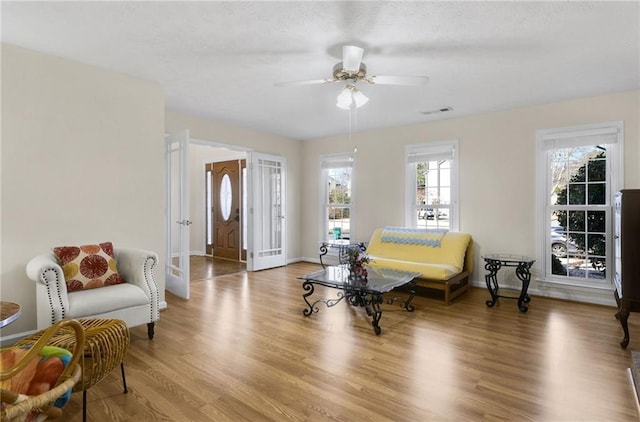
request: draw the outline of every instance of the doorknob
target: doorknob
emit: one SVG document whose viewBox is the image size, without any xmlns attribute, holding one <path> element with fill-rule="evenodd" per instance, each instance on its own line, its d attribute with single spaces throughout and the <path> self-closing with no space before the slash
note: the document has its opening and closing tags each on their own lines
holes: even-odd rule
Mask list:
<svg viewBox="0 0 640 422">
<path fill-rule="evenodd" d="M 193 223 L 189 220 L 184 220 L 180 221 L 177 221 L 176 223 L 181 225 L 185 225 L 188 226 Z"/>
</svg>

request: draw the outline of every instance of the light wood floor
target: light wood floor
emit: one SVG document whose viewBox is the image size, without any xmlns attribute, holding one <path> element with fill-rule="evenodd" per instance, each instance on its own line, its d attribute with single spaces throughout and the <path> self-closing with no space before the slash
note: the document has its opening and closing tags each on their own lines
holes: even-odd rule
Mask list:
<svg viewBox="0 0 640 422">
<path fill-rule="evenodd" d="M 397 305 L 383 305 L 382 334 L 376 337 L 363 309 L 353 308 L 343 302 L 329 310 L 321 304 L 318 313 L 304 318 L 301 282 L 295 277 L 319 268 L 316 264 L 301 263 L 254 273 L 243 272 L 206 279 L 191 284 L 192 299 L 186 302 L 167 293 L 168 309 L 162 312 L 154 341 L 147 340 L 145 326 L 131 329 L 132 342 L 126 361 L 129 394 L 122 394 L 119 370 L 88 391 L 89 421 L 492 421 L 638 421 L 635 400 L 625 371 L 630 363 L 630 349 L 640 349 L 640 322 L 630 317 L 631 342 L 627 351 L 618 347 L 623 334 L 612 308 L 533 297 L 528 314 L 518 312 L 515 301 L 502 299 L 494 309 L 484 305 L 489 293 L 475 287 L 446 308 L 440 300 L 416 297 L 416 311 L 410 314 Z M 64 421 L 81 421 L 81 394 L 76 393 L 65 410 Z"/>
<path fill-rule="evenodd" d="M 246 264 L 243 262 L 208 256 L 190 256 L 190 267 L 191 281 L 192 283 L 213 278 L 217 276 L 246 271 Z"/>
</svg>

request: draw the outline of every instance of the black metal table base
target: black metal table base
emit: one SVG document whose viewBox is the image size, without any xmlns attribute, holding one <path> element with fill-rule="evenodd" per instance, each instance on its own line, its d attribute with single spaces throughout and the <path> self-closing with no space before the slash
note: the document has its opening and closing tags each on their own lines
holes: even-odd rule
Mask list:
<svg viewBox="0 0 640 422">
<path fill-rule="evenodd" d="M 346 298 L 349 304 L 353 306 L 364 307 L 368 316 L 372 318 L 372 325 L 376 335 L 380 335 L 381 331 L 380 322 L 382 314 L 382 310 L 380 306 L 384 301 L 382 293 L 376 292 L 368 292 L 357 289 L 353 290 L 347 289 L 338 291 L 336 297 L 331 299 L 323 298 L 318 299 L 311 303 L 308 299 L 315 291 L 314 282 L 310 281 L 306 281 L 301 285 L 304 291 L 303 298 L 308 307 L 303 310 L 303 316 L 308 316 L 319 311 L 317 303 L 323 303 L 329 308 L 336 305 Z M 404 301 L 403 307 L 409 312 L 413 312 L 415 309 L 412 303 L 415 293 L 412 287 L 415 283 L 411 282 L 407 287 L 409 295 Z M 387 303 L 392 303 L 403 299 L 398 297 L 387 299 Z"/>
<path fill-rule="evenodd" d="M 518 309 L 523 313 L 529 311 L 526 305 L 532 300 L 527 293 L 531 278 L 530 269 L 534 261 L 508 261 L 497 259 L 485 258 L 485 269 L 490 272 L 485 275 L 486 284 L 492 298 L 485 302 L 487 306 L 492 307 L 497 303 L 498 298 L 517 299 Z M 516 275 L 522 282 L 522 287 L 519 296 L 507 296 L 499 294 L 499 287 L 497 279 L 497 274 L 502 266 L 509 267 L 516 266 Z"/>
</svg>

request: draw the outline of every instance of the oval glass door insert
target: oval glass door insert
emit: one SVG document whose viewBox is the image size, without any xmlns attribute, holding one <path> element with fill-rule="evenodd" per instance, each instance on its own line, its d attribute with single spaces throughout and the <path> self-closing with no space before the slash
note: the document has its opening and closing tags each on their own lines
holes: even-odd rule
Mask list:
<svg viewBox="0 0 640 422">
<path fill-rule="evenodd" d="M 225 174 L 222 179 L 220 183 L 220 209 L 222 217 L 225 221 L 229 220 L 231 214 L 232 200 L 232 193 L 231 182 L 228 174 Z"/>
</svg>

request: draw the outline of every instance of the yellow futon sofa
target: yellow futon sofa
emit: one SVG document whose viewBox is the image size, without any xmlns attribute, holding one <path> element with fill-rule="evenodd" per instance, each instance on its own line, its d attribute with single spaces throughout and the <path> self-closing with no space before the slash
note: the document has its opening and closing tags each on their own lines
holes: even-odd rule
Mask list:
<svg viewBox="0 0 640 422">
<path fill-rule="evenodd" d="M 473 248 L 473 241 L 470 234 L 450 231 L 425 230 L 396 227 L 386 227 L 375 230 L 367 246 L 367 253 L 371 259 L 370 266 L 375 267 L 388 268 L 421 273 L 421 277 L 416 280 L 416 285 L 444 291 L 444 304 L 449 305 L 450 301 L 467 290 L 474 263 Z"/>
</svg>

